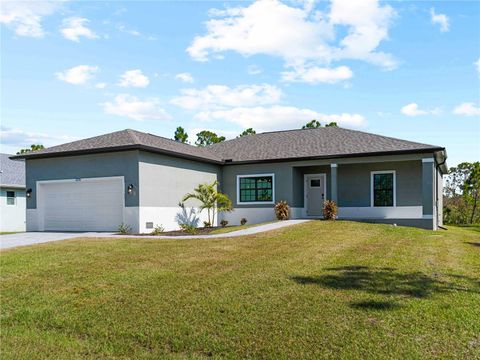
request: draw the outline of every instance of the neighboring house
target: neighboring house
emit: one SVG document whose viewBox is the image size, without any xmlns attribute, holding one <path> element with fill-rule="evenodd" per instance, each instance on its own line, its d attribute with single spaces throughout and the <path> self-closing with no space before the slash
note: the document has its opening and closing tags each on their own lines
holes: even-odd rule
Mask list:
<svg viewBox="0 0 480 360">
<path fill-rule="evenodd" d="M 177 228 L 175 217 L 180 211 L 178 204 L 182 197 L 199 184 L 219 180 L 222 189 L 232 200 L 235 211 L 219 216 L 236 225 L 244 217 L 252 224 L 274 219 L 273 203 L 283 199 L 290 204 L 292 218 L 321 218 L 323 200 L 331 198 L 339 205 L 339 218 L 414 226 L 435 230 L 442 222 L 442 174 L 447 173 L 445 148 L 335 127 L 313 129 L 271 132 L 242 137 L 202 148 L 180 143 L 161 137 L 132 130 L 125 130 L 57 146 L 14 157 L 26 159 L 27 175 L 27 230 L 90 230 L 103 231 L 115 230 L 121 222 L 132 226 L 134 232 L 149 232 L 155 224 L 162 224 L 167 229 Z M 199 204 L 187 203 L 187 209 Z"/>
<path fill-rule="evenodd" d="M 26 213 L 25 175 L 25 161 L 21 160 L 11 160 L 9 154 L 0 154 L 0 232 L 18 232 L 25 231 L 26 227 L 25 223 Z"/>
</svg>

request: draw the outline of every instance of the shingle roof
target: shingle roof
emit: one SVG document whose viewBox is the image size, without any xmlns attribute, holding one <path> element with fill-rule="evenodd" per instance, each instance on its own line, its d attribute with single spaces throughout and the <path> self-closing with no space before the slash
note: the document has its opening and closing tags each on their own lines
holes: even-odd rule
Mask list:
<svg viewBox="0 0 480 360">
<path fill-rule="evenodd" d="M 397 139 L 389 137 L 336 127 L 323 127 L 316 129 L 294 130 L 270 132 L 246 136 L 230 140 L 203 148 L 181 143 L 162 137 L 129 129 L 90 138 L 52 147 L 22 155 L 21 158 L 28 158 L 69 155 L 74 154 L 113 151 L 131 149 L 142 149 L 211 162 L 222 163 L 226 160 L 230 162 L 248 162 L 308 158 L 331 158 L 343 156 L 355 156 L 391 153 L 402 153 L 443 150 L 442 147 Z"/>
<path fill-rule="evenodd" d="M 55 156 L 82 153 L 102 152 L 131 149 L 142 149 L 160 152 L 198 159 L 213 162 L 219 162 L 222 160 L 207 149 L 180 143 L 170 139 L 147 133 L 145 133 L 130 129 L 124 130 L 55 146 L 22 155 L 20 157 L 29 158 Z"/>
<path fill-rule="evenodd" d="M 6 185 L 20 187 L 25 187 L 25 162 L 22 160 L 12 160 L 8 157 L 13 156 L 9 154 L 0 154 L 0 185 L 4 186 Z"/>
<path fill-rule="evenodd" d="M 384 136 L 337 127 L 323 127 L 315 129 L 305 129 L 270 132 L 246 136 L 208 146 L 207 149 L 223 159 L 230 159 L 234 162 L 259 161 L 304 158 L 323 158 L 345 156 L 371 155 L 377 153 L 391 153 L 441 150 L 443 147 L 402 140 Z"/>
</svg>

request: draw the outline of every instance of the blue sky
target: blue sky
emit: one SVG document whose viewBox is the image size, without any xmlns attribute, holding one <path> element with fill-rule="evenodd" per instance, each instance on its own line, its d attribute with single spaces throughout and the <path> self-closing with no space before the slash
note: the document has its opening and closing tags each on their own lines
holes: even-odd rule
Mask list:
<svg viewBox="0 0 480 360">
<path fill-rule="evenodd" d="M 337 121 L 340 126 L 447 147 L 450 167 L 460 161 L 480 161 L 480 3 L 475 1 L 391 2 L 333 0 L 329 2 L 296 1 L 284 2 L 270 0 L 254 2 L 91 2 L 20 2 L 2 1 L 1 21 L 1 151 L 13 153 L 33 142 L 49 146 L 130 127 L 170 138 L 178 125 L 185 127 L 193 143 L 198 130 L 209 129 L 232 138 L 249 126 L 261 131 L 297 128 L 314 117 L 323 123 Z"/>
</svg>

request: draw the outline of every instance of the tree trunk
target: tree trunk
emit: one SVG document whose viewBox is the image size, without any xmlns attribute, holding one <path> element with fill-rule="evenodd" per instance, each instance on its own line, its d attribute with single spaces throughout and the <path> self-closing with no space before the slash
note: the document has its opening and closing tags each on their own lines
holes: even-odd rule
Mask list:
<svg viewBox="0 0 480 360">
<path fill-rule="evenodd" d="M 474 198 L 473 206 L 471 215 L 470 220 L 470 224 L 473 224 L 474 219 L 477 206 L 478 196 L 478 194 L 476 194 Z"/>
</svg>

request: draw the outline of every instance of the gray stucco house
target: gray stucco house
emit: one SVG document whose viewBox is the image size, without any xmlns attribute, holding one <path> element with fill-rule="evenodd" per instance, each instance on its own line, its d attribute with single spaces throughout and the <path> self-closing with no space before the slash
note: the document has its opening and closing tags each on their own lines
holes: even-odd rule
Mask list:
<svg viewBox="0 0 480 360">
<path fill-rule="evenodd" d="M 177 228 L 175 217 L 180 211 L 178 204 L 183 195 L 200 183 L 219 181 L 221 188 L 233 201 L 235 211 L 221 215 L 232 224 L 238 224 L 241 218 L 246 218 L 250 224 L 274 219 L 273 204 L 282 199 L 290 204 L 293 218 L 321 218 L 323 199 L 335 200 L 339 207 L 339 218 L 414 226 L 435 230 L 442 222 L 442 175 L 447 171 L 445 148 L 335 127 L 313 129 L 270 132 L 246 136 L 201 148 L 129 129 L 53 147 L 16 157 L 26 159 L 27 217 L 27 229 L 39 231 L 50 230 L 75 230 L 106 231 L 116 230 L 121 222 L 131 225 L 134 232 L 149 232 L 154 225 L 161 224 L 167 229 Z M 194 208 L 197 204 L 188 202 L 187 207 Z"/>
<path fill-rule="evenodd" d="M 25 211 L 26 207 L 25 184 L 25 162 L 21 160 L 10 160 L 11 154 L 0 154 L 0 232 L 23 232 L 26 228 L 26 219 Z"/>
</svg>

